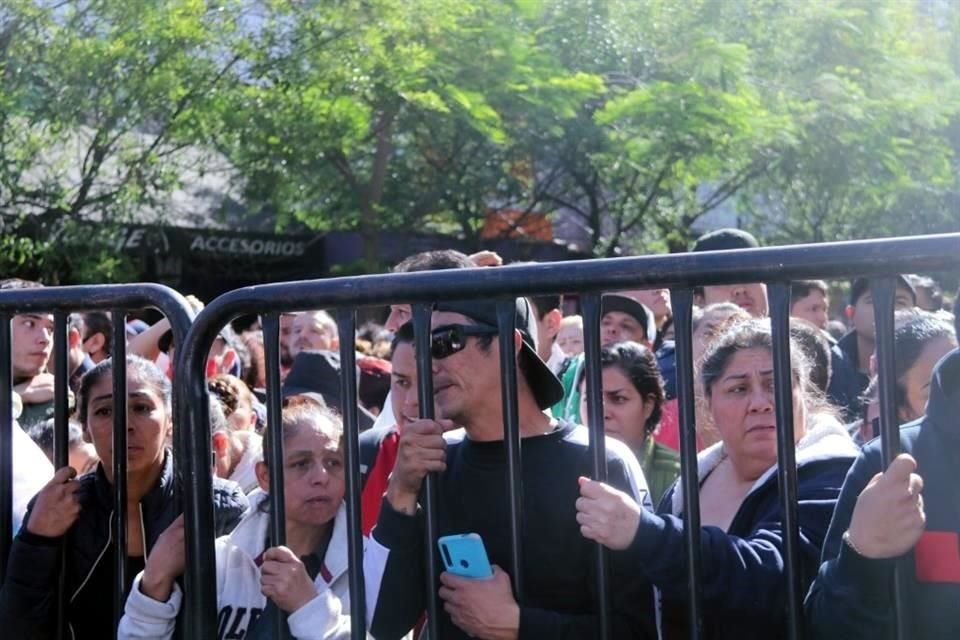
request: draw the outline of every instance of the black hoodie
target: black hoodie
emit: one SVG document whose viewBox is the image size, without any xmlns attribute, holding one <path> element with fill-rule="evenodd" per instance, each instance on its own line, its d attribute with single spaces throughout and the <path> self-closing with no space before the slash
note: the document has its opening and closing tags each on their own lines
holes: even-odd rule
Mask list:
<svg viewBox="0 0 960 640">
<path fill-rule="evenodd" d="M 925 532 L 915 547 L 900 560 L 905 583 L 903 615 L 910 640 L 954 639 L 960 636 L 960 474 L 960 351 L 954 350 L 938 364 L 933 374 L 926 417 L 900 428 L 901 450 L 917 459 L 917 472 L 924 480 L 923 499 L 927 519 Z M 806 610 L 811 638 L 817 639 L 872 640 L 891 638 L 893 634 L 891 619 L 893 571 L 895 560 L 874 560 L 861 557 L 842 541 L 842 535 L 847 530 L 857 498 L 873 476 L 884 470 L 879 439 L 867 444 L 846 478 L 824 546 L 820 572 L 806 599 Z"/>
<path fill-rule="evenodd" d="M 114 548 L 112 530 L 113 490 L 100 464 L 96 471 L 80 477 L 77 494 L 81 507 L 80 515 L 66 535 L 68 548 L 66 574 L 68 638 L 99 640 L 113 636 L 113 582 Z M 30 533 L 26 527 L 33 504 L 32 500 L 23 525 L 13 542 L 0 596 L 0 628 L 5 638 L 43 640 L 55 638 L 57 576 L 59 571 L 59 551 L 61 538 L 48 538 Z M 161 475 L 155 487 L 146 494 L 139 505 L 145 549 L 149 551 L 163 532 L 177 517 L 181 511 L 174 496 L 174 476 L 171 455 L 167 453 Z M 214 478 L 214 505 L 216 536 L 228 534 L 240 520 L 249 503 L 236 483 Z M 136 574 L 130 574 L 127 581 L 131 583 Z"/>
</svg>

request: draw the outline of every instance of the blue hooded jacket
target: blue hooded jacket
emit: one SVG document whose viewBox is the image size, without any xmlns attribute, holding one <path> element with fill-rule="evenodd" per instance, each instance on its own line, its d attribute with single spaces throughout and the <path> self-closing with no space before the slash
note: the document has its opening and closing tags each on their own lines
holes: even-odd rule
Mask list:
<svg viewBox="0 0 960 640">
<path fill-rule="evenodd" d="M 903 615 L 910 640 L 960 638 L 960 476 L 960 351 L 954 350 L 938 363 L 932 379 L 926 417 L 900 428 L 901 450 L 917 459 L 917 473 L 924 479 L 923 500 L 927 519 L 925 532 L 913 550 L 900 559 L 905 586 Z M 862 557 L 841 541 L 848 527 L 857 498 L 873 476 L 884 470 L 879 438 L 867 444 L 847 476 L 823 550 L 823 564 L 806 600 L 805 606 L 811 639 L 879 640 L 892 637 L 891 607 L 894 560 L 875 560 Z"/>
<path fill-rule="evenodd" d="M 745 498 L 726 531 L 714 526 L 703 526 L 701 532 L 702 584 L 705 637 L 715 640 L 769 640 L 786 636 L 786 585 L 783 548 L 783 515 L 779 498 L 775 465 L 759 478 Z M 832 418 L 824 418 L 812 425 L 797 446 L 798 511 L 800 531 L 800 568 L 804 588 L 812 582 L 818 568 L 821 548 L 843 480 L 858 451 L 844 428 Z M 637 534 L 629 549 L 611 554 L 614 571 L 638 571 L 657 587 L 661 597 L 661 637 L 667 640 L 688 637 L 686 626 L 686 604 L 689 586 L 685 558 L 685 546 L 681 513 L 684 502 L 678 482 L 664 497 L 656 514 L 643 511 Z M 719 443 L 702 452 L 698 459 L 698 473 L 701 484 L 725 456 Z"/>
</svg>

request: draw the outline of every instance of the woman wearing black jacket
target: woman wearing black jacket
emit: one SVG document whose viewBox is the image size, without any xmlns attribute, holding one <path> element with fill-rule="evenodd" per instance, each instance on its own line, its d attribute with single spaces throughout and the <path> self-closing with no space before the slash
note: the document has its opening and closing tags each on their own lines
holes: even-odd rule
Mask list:
<svg viewBox="0 0 960 640">
<path fill-rule="evenodd" d="M 56 596 L 60 559 L 59 546 L 65 535 L 67 547 L 66 586 L 68 634 L 75 640 L 114 637 L 113 593 L 115 580 L 114 564 L 112 428 L 113 421 L 112 360 L 104 360 L 84 376 L 79 391 L 78 415 L 86 438 L 92 441 L 102 462 L 96 470 L 78 479 L 69 467 L 58 470 L 54 478 L 32 501 L 24 523 L 13 543 L 0 596 L 0 626 L 7 638 L 44 639 L 56 637 Z M 144 566 L 146 555 L 160 536 L 177 519 L 181 509 L 174 498 L 174 479 L 171 455 L 166 446 L 172 426 L 170 383 L 154 364 L 137 356 L 127 357 L 128 474 L 127 479 L 127 591 L 133 578 Z M 216 535 L 229 533 L 247 508 L 246 498 L 235 484 L 214 479 Z"/>
</svg>

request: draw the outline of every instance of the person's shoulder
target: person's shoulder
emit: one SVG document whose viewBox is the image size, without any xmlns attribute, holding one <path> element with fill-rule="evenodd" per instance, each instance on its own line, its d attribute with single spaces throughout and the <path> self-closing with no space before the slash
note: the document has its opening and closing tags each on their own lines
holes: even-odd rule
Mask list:
<svg viewBox="0 0 960 640">
<path fill-rule="evenodd" d="M 396 430 L 395 424 L 390 426 L 378 427 L 373 428 L 360 433 L 359 438 L 359 442 L 361 446 L 379 446 L 380 444 L 385 438 Z"/>
<path fill-rule="evenodd" d="M 215 509 L 219 512 L 224 512 L 230 515 L 236 515 L 237 518 L 248 510 L 249 506 L 249 502 L 241 487 L 236 482 L 226 479 L 218 477 L 214 477 L 212 486 L 214 503 Z"/>
<path fill-rule="evenodd" d="M 903 425 L 899 429 L 900 448 L 903 453 L 912 453 L 921 434 L 924 423 L 923 419 Z M 867 442 L 861 449 L 861 456 L 880 459 L 882 455 L 882 439 L 878 436 Z"/>
<path fill-rule="evenodd" d="M 589 449 L 590 443 L 590 433 L 588 427 L 561 418 L 558 422 L 557 429 L 563 433 L 562 442 L 567 446 L 585 450 Z M 607 462 L 633 455 L 630 449 L 620 441 L 610 437 L 604 437 Z"/>
<path fill-rule="evenodd" d="M 654 442 L 654 449 L 653 464 L 655 468 L 662 469 L 679 469 L 681 464 L 681 457 L 680 452 L 659 442 Z"/>
</svg>

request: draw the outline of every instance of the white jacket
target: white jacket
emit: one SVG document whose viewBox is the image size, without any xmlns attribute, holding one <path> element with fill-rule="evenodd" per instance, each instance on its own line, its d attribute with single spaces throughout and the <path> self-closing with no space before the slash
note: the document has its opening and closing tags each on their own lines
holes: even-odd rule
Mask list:
<svg viewBox="0 0 960 640">
<path fill-rule="evenodd" d="M 12 508 L 13 514 L 12 525 L 12 534 L 15 536 L 20 528 L 26 512 L 28 503 L 52 478 L 54 474 L 54 467 L 41 449 L 20 426 L 15 419 L 11 425 L 12 433 Z"/>
<path fill-rule="evenodd" d="M 251 508 L 232 533 L 215 541 L 218 623 L 221 630 L 229 630 L 230 637 L 243 638 L 251 620 L 257 618 L 266 606 L 267 598 L 260 592 L 260 571 L 254 560 L 265 550 L 270 515 L 259 507 L 267 498 L 267 494 L 258 490 L 249 495 Z M 335 518 L 332 536 L 320 571 L 316 578 L 317 596 L 287 618 L 292 637 L 301 640 L 336 640 L 350 638 L 347 519 L 345 505 L 341 504 Z M 157 602 L 140 591 L 141 572 L 136 578 L 125 606 L 125 611 L 118 630 L 118 640 L 135 639 L 165 640 L 173 636 L 183 591 L 175 584 L 168 602 Z M 376 591 L 371 595 L 368 588 L 368 624 L 375 606 Z"/>
<path fill-rule="evenodd" d="M 234 471 L 230 475 L 229 480 L 237 483 L 245 494 L 249 496 L 259 488 L 258 480 L 256 474 L 256 463 L 263 461 L 263 449 L 262 444 L 263 438 L 258 434 L 251 432 L 246 437 L 246 448 Z"/>
</svg>

